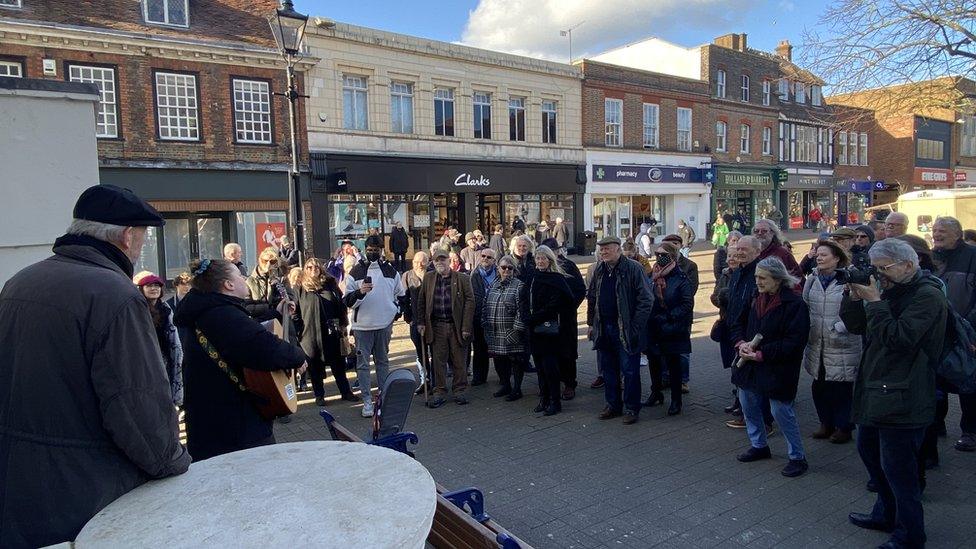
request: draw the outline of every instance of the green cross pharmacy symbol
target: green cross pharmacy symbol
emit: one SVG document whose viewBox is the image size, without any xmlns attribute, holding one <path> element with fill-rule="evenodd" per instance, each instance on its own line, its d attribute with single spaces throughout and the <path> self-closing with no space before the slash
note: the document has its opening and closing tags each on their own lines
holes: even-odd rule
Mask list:
<svg viewBox="0 0 976 549">
<path fill-rule="evenodd" d="M 598 168 L 595 175 L 597 179 L 603 179 L 605 175 L 604 169 L 602 168 Z"/>
</svg>

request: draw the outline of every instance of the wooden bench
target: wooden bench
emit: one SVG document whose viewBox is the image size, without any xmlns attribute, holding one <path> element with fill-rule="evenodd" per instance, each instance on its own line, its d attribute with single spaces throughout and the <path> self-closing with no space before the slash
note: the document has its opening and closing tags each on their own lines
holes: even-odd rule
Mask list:
<svg viewBox="0 0 976 549">
<path fill-rule="evenodd" d="M 452 492 L 436 482 L 437 496 L 436 510 L 431 530 L 427 539 L 428 544 L 434 548 L 455 549 L 496 549 L 500 547 L 506 549 L 531 549 L 531 546 L 502 527 L 488 516 L 482 523 L 445 496 L 452 497 Z M 352 442 L 364 442 L 361 438 L 337 422 L 333 421 L 328 425 L 334 439 Z"/>
</svg>

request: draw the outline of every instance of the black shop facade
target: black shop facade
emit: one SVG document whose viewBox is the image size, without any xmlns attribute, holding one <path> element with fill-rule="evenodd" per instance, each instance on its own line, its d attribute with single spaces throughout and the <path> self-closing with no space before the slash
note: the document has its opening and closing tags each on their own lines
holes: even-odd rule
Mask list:
<svg viewBox="0 0 976 549">
<path fill-rule="evenodd" d="M 376 228 L 389 245 L 388 237 L 395 223 L 400 222 L 410 237 L 410 252 L 425 250 L 451 226 L 463 233 L 479 229 L 489 238 L 496 224 L 502 225 L 506 239 L 511 237 L 514 227 L 524 226 L 527 234 L 534 236 L 539 225 L 544 222 L 550 227 L 560 218 L 568 226 L 571 246 L 579 239 L 578 228 L 582 227 L 582 209 L 579 205 L 585 190 L 585 166 L 573 164 L 499 162 L 475 160 L 340 154 L 313 152 L 311 156 L 312 180 L 312 230 L 316 255 L 331 255 L 343 240 L 349 240 L 362 247 L 370 230 Z"/>
</svg>

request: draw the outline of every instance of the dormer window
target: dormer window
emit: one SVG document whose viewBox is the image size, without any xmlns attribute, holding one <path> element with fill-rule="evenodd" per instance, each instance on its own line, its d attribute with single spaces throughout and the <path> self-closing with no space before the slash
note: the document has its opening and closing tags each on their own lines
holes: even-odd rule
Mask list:
<svg viewBox="0 0 976 549">
<path fill-rule="evenodd" d="M 144 16 L 147 23 L 171 26 L 188 27 L 188 0 L 143 0 L 144 8 Z"/>
<path fill-rule="evenodd" d="M 21 0 L 0 0 L 0 7 L 15 8 L 21 8 L 22 6 Z"/>
<path fill-rule="evenodd" d="M 778 80 L 778 94 L 781 101 L 789 101 L 789 89 L 790 87 L 788 79 L 782 78 Z"/>
</svg>

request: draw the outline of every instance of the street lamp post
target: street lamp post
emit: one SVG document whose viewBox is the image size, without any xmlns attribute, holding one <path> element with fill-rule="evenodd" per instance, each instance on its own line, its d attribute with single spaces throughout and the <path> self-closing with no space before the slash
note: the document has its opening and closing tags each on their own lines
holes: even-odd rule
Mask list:
<svg viewBox="0 0 976 549">
<path fill-rule="evenodd" d="M 300 265 L 305 260 L 305 241 L 304 210 L 301 203 L 301 184 L 299 166 L 297 112 L 297 101 L 304 96 L 299 93 L 295 77 L 295 65 L 302 57 L 301 50 L 308 18 L 308 16 L 295 12 L 292 0 L 283 0 L 279 9 L 269 17 L 269 23 L 279 51 L 286 63 L 287 87 L 285 93 L 275 94 L 287 97 L 289 109 L 291 155 L 291 167 L 288 179 L 288 193 L 290 228 L 290 233 L 299 256 Z"/>
</svg>

